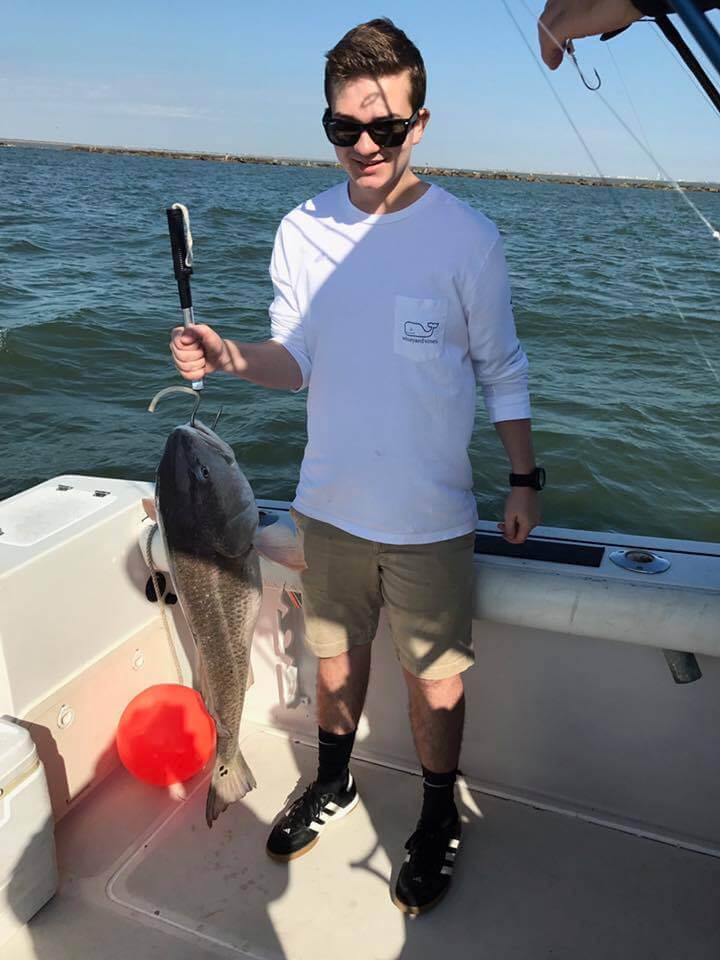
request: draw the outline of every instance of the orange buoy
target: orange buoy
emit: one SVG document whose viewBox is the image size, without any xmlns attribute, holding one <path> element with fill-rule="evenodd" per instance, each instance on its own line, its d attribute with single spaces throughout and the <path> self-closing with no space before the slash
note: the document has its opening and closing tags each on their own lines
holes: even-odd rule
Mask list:
<svg viewBox="0 0 720 960">
<path fill-rule="evenodd" d="M 207 711 L 199 692 L 180 684 L 167 683 L 151 686 L 133 698 L 123 712 L 117 728 L 116 742 L 121 761 L 134 776 L 153 785 L 166 786 L 187 780 L 202 769 L 214 752 L 216 743 L 216 733 L 214 721 Z"/>
</svg>

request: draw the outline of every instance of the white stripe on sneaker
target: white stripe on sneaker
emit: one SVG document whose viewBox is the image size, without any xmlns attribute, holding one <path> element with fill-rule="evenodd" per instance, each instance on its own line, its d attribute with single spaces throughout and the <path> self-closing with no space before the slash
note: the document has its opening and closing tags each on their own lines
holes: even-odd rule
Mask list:
<svg viewBox="0 0 720 960">
<path fill-rule="evenodd" d="M 336 806 L 336 812 L 329 811 L 328 805 L 324 808 L 312 822 L 307 827 L 319 835 L 331 820 L 334 821 L 341 819 L 352 811 L 359 804 L 359 794 L 356 794 L 352 801 L 345 807 Z"/>
<path fill-rule="evenodd" d="M 451 866 L 446 865 L 442 867 L 441 871 L 440 871 L 442 875 L 448 875 L 448 876 L 452 875 L 453 871 L 453 867 Z"/>
<path fill-rule="evenodd" d="M 456 849 L 458 848 L 460 844 L 460 840 L 457 838 L 452 838 L 449 842 L 448 847 L 451 849 Z"/>
<path fill-rule="evenodd" d="M 351 812 L 357 806 L 360 801 L 359 793 L 356 793 L 351 802 L 346 806 L 340 808 L 337 814 L 333 819 L 336 820 L 341 818 L 345 816 Z"/>
</svg>

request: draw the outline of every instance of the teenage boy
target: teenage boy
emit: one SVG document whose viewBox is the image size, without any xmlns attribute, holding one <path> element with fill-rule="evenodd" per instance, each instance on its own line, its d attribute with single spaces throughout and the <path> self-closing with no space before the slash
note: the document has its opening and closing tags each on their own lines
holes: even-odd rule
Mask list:
<svg viewBox="0 0 720 960">
<path fill-rule="evenodd" d="M 425 69 L 419 51 L 391 21 L 380 18 L 352 29 L 326 56 L 324 129 L 348 178 L 286 215 L 277 232 L 270 270 L 276 296 L 270 308 L 272 339 L 259 344 L 233 343 L 204 326 L 173 332 L 172 350 L 178 369 L 190 380 L 220 369 L 265 386 L 297 390 L 307 386 L 308 439 L 293 510 L 303 537 L 307 567 L 302 576 L 307 642 L 318 658 L 319 765 L 316 780 L 280 815 L 266 843 L 269 856 L 285 862 L 308 852 L 325 828 L 354 809 L 359 795 L 348 765 L 369 678 L 371 645 L 384 602 L 408 690 L 411 725 L 424 776 L 424 804 L 392 897 L 401 910 L 419 914 L 446 893 L 462 831 L 453 795 L 464 720 L 463 671 L 474 663 L 471 634 L 474 531 L 477 519 L 468 449 L 474 420 L 476 379 L 510 461 L 513 477 L 501 528 L 508 541 L 520 544 L 539 520 L 538 496 L 543 471 L 536 468 L 531 438 L 526 358 L 516 336 L 502 244 L 496 226 L 441 188 L 419 180 L 410 169 L 411 153 L 428 124 Z"/>
</svg>

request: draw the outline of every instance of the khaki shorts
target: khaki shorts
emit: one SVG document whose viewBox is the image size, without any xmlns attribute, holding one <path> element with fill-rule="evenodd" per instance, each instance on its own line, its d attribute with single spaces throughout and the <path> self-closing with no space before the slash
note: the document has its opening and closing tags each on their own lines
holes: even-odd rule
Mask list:
<svg viewBox="0 0 720 960">
<path fill-rule="evenodd" d="M 466 670 L 474 661 L 471 629 L 472 619 L 473 565 L 474 532 L 445 541 L 414 545 L 390 545 L 359 538 L 329 524 L 304 516 L 293 509 L 292 514 L 302 536 L 307 567 L 301 574 L 307 645 L 317 657 L 331 657 L 372 641 L 377 630 L 380 608 L 385 603 L 398 659 L 403 667 L 412 674 L 423 679 L 445 679 Z"/>
</svg>

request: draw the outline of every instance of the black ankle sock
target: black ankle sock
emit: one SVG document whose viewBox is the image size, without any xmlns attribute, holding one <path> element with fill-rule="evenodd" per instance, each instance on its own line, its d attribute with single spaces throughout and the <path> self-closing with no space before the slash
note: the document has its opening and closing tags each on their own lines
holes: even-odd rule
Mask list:
<svg viewBox="0 0 720 960">
<path fill-rule="evenodd" d="M 345 734 L 335 734 L 318 727 L 319 756 L 317 782 L 332 789 L 336 792 L 346 786 L 349 761 L 354 743 L 356 731 Z"/>
<path fill-rule="evenodd" d="M 454 788 L 457 772 L 453 771 L 445 773 L 434 773 L 423 766 L 423 803 L 421 819 L 426 826 L 436 826 L 458 814 L 454 801 Z"/>
</svg>

